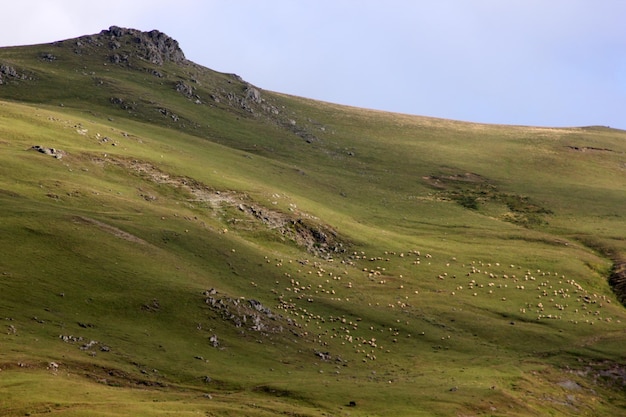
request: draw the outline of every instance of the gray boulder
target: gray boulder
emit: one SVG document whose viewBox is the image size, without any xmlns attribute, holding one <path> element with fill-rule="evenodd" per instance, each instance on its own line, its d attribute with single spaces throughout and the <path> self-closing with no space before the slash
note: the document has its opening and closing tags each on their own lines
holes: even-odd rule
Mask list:
<svg viewBox="0 0 626 417">
<path fill-rule="evenodd" d="M 261 103 L 262 101 L 261 94 L 259 90 L 252 86 L 248 86 L 245 93 L 246 95 L 246 100 L 248 100 L 257 103 Z"/>
</svg>

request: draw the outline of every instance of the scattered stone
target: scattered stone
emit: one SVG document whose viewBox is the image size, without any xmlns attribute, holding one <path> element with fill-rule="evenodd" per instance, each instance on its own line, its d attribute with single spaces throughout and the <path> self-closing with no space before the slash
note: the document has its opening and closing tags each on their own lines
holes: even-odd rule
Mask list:
<svg viewBox="0 0 626 417">
<path fill-rule="evenodd" d="M 37 145 L 35 145 L 30 148 L 41 153 L 55 157 L 56 159 L 60 159 L 67 154 L 63 151 L 55 148 L 50 148 L 44 147 Z"/>
<path fill-rule="evenodd" d="M 109 61 L 114 64 L 127 63 L 129 62 L 129 55 L 125 54 L 119 55 L 121 54 L 114 54 L 110 56 L 109 57 Z"/>
<path fill-rule="evenodd" d="M 21 74 L 13 67 L 9 65 L 4 64 L 0 64 L 0 85 L 6 84 L 8 79 L 22 80 L 33 79 L 30 77 L 25 74 Z"/>
<path fill-rule="evenodd" d="M 217 294 L 217 290 L 215 288 L 211 288 L 211 289 L 204 291 L 203 295 L 207 296 L 212 295 L 213 295 Z"/>
<path fill-rule="evenodd" d="M 253 102 L 258 104 L 262 102 L 261 94 L 258 89 L 250 85 L 246 88 L 245 93 L 245 99 Z"/>
<path fill-rule="evenodd" d="M 155 298 L 150 303 L 142 305 L 142 310 L 151 312 L 155 312 L 159 311 L 160 307 L 159 301 Z"/>
<path fill-rule="evenodd" d="M 0 74 L 16 78 L 20 77 L 19 76 L 17 72 L 13 67 L 6 65 L 2 64 L 1 66 L 0 64 Z"/>
<path fill-rule="evenodd" d="M 50 53 L 45 53 L 41 55 L 42 60 L 49 62 L 55 61 L 57 58 L 56 56 Z"/>
<path fill-rule="evenodd" d="M 332 358 L 332 357 L 329 352 L 326 352 L 316 351 L 315 354 L 317 356 L 323 360 L 331 360 Z"/>
<path fill-rule="evenodd" d="M 188 98 L 192 98 L 194 94 L 194 88 L 183 81 L 178 81 L 175 85 L 175 90 L 183 95 Z"/>
<path fill-rule="evenodd" d="M 263 306 L 263 304 L 256 300 L 252 299 L 248 301 L 252 308 L 267 315 L 271 318 L 272 314 L 271 310 L 267 307 Z"/>
<path fill-rule="evenodd" d="M 90 340 L 88 343 L 84 344 L 79 348 L 82 350 L 89 350 L 99 343 L 99 342 L 94 340 Z"/>
</svg>

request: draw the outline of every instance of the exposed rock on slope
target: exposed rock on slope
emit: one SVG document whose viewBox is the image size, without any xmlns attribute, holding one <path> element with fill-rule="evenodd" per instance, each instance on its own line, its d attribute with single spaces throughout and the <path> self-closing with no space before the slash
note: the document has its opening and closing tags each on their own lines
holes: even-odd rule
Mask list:
<svg viewBox="0 0 626 417">
<path fill-rule="evenodd" d="M 226 208 L 236 208 L 243 214 L 246 219 L 251 219 L 260 223 L 313 254 L 323 258 L 331 258 L 336 254 L 345 253 L 349 244 L 332 227 L 319 221 L 306 213 L 298 211 L 292 213 L 266 207 L 254 202 L 245 194 L 232 191 L 218 191 L 192 178 L 172 175 L 168 174 L 149 162 L 108 157 L 106 159 L 94 158 L 94 162 L 113 164 L 135 173 L 149 181 L 185 191 L 191 198 L 187 202 L 204 205 L 208 205 L 212 210 L 219 212 Z"/>
<path fill-rule="evenodd" d="M 9 65 L 0 63 L 0 85 L 5 84 L 10 80 L 25 80 L 33 78 L 25 74 L 19 72 L 13 67 Z"/>
<path fill-rule="evenodd" d="M 110 70 L 106 66 L 111 64 L 149 74 L 163 80 L 153 84 L 157 90 L 162 85 L 170 87 L 195 104 L 221 108 L 236 114 L 240 117 L 256 118 L 265 123 L 270 123 L 310 143 L 319 141 L 320 132 L 326 132 L 324 127 L 284 106 L 274 95 L 252 85 L 235 74 L 220 74 L 187 60 L 178 42 L 166 34 L 156 30 L 146 32 L 135 29 L 112 26 L 98 33 L 51 43 L 51 51 L 37 52 L 38 61 L 56 64 L 49 69 L 38 67 L 24 71 L 9 62 L 0 62 L 0 85 L 16 83 L 22 80 L 55 79 L 57 69 L 73 65 L 80 66 L 76 71 L 91 78 L 101 91 L 110 90 L 109 102 L 133 115 L 154 122 L 154 112 L 160 112 L 164 120 L 170 127 L 174 121 L 178 128 L 199 133 L 204 124 L 187 117 L 184 107 L 179 109 L 180 102 L 162 101 L 151 94 L 139 93 L 144 87 L 136 89 L 119 88 L 118 84 L 106 76 Z M 20 91 L 19 99 L 24 99 L 29 92 Z M 95 63 L 96 67 L 86 66 Z M 65 52 L 70 51 L 77 57 Z"/>
<path fill-rule="evenodd" d="M 61 159 L 65 154 L 65 152 L 59 149 L 53 148 L 43 147 L 39 145 L 35 145 L 31 147 L 31 149 L 47 155 L 49 155 L 54 157 L 57 159 Z"/>
<path fill-rule="evenodd" d="M 143 32 L 138 30 L 123 28 L 116 26 L 112 26 L 107 30 L 103 30 L 98 36 L 102 37 L 109 40 L 109 45 L 113 50 L 121 47 L 124 38 L 129 38 L 138 47 L 139 56 L 149 61 L 154 64 L 161 65 L 165 62 L 170 62 L 179 63 L 185 61 L 185 57 L 177 41 L 165 34 L 157 30 L 153 30 L 149 32 Z"/>
<path fill-rule="evenodd" d="M 105 47 L 115 52 L 108 59 L 113 63 L 128 63 L 132 57 L 137 57 L 158 65 L 162 65 L 166 62 L 182 63 L 187 61 L 177 41 L 165 34 L 157 30 L 146 32 L 134 29 L 112 26 L 107 30 L 103 30 L 99 34 L 91 35 L 56 43 L 58 46 L 70 41 L 74 47 L 74 53 L 82 54 L 88 51 L 84 48 L 93 47 Z"/>
<path fill-rule="evenodd" d="M 245 328 L 249 330 L 266 334 L 277 333 L 283 332 L 285 326 L 289 325 L 296 326 L 292 319 L 285 318 L 278 314 L 273 313 L 271 309 L 265 306 L 257 300 L 251 299 L 246 302 L 241 299 L 232 298 L 222 295 L 217 295 L 216 289 L 211 289 L 204 292 L 205 304 L 213 311 L 221 316 L 223 320 L 230 322 L 239 328 Z M 211 336 L 216 339 L 212 342 L 214 347 L 217 347 L 217 336 Z"/>
</svg>

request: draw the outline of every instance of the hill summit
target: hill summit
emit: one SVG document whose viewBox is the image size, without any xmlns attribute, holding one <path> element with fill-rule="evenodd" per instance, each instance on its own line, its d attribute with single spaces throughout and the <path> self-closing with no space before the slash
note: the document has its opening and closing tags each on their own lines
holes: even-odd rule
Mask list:
<svg viewBox="0 0 626 417">
<path fill-rule="evenodd" d="M 111 61 L 116 62 L 124 61 L 128 59 L 128 55 L 123 55 L 124 51 L 133 50 L 137 56 L 147 60 L 154 64 L 161 65 L 165 62 L 169 62 L 180 63 L 185 61 L 185 56 L 177 41 L 165 34 L 157 30 L 145 32 L 134 29 L 124 28 L 112 25 L 109 29 L 101 31 L 99 34 L 82 37 L 75 41 L 76 47 L 75 52 L 79 54 L 84 43 L 108 47 L 111 51 Z"/>
</svg>

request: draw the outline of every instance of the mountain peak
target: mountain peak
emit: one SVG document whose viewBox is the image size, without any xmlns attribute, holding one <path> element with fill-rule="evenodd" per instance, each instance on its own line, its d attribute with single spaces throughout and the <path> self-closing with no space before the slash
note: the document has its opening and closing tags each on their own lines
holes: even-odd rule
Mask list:
<svg viewBox="0 0 626 417">
<path fill-rule="evenodd" d="M 177 41 L 164 33 L 157 30 L 146 32 L 130 28 L 124 28 L 116 26 L 112 26 L 107 30 L 101 31 L 98 36 L 109 41 L 108 46 L 113 49 L 117 49 L 121 47 L 123 43 L 130 44 L 135 44 L 141 57 L 146 59 L 154 64 L 161 65 L 165 62 L 173 62 L 177 63 L 184 62 L 186 58 Z"/>
</svg>

